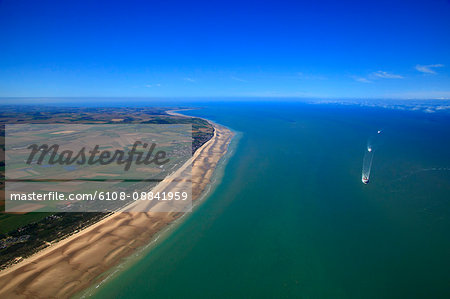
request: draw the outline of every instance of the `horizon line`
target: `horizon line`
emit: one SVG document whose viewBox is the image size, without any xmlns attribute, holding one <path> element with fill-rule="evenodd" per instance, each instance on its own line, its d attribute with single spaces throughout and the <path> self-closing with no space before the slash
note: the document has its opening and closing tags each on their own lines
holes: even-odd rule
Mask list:
<svg viewBox="0 0 450 299">
<path fill-rule="evenodd" d="M 59 99 L 63 100 L 68 99 L 84 99 L 88 98 L 105 99 L 125 99 L 123 98 L 140 100 L 140 99 L 169 100 L 190 99 L 188 100 L 197 99 L 231 99 L 235 100 L 246 99 L 279 99 L 302 100 L 450 100 L 450 97 L 326 97 L 312 96 L 308 97 L 302 96 L 230 96 L 91 96 L 88 95 L 84 96 L 0 96 L 0 100 L 5 99 L 37 99 L 35 100 L 44 99 L 50 99 L 55 100 Z"/>
</svg>

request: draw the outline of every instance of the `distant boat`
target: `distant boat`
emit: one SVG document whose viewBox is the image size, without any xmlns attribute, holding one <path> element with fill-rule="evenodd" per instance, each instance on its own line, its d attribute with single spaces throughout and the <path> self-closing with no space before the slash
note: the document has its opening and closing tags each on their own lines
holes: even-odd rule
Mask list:
<svg viewBox="0 0 450 299">
<path fill-rule="evenodd" d="M 368 184 L 369 180 L 369 178 L 367 176 L 363 175 L 362 177 L 362 181 L 364 184 Z"/>
</svg>

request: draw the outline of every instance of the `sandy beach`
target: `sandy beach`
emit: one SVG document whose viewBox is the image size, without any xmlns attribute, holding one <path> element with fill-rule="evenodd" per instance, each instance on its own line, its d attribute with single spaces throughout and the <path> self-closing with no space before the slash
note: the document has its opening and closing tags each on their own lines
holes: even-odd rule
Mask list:
<svg viewBox="0 0 450 299">
<path fill-rule="evenodd" d="M 151 241 L 154 235 L 182 215 L 182 213 L 172 212 L 161 213 L 155 212 L 118 212 L 79 232 L 47 248 L 11 267 L 0 272 L 0 298 L 66 298 L 90 286 L 96 282 L 101 274 L 118 264 L 126 257 Z M 182 173 L 187 164 L 192 165 L 192 200 L 197 200 L 210 182 L 213 172 L 219 161 L 226 152 L 233 134 L 230 130 L 212 122 L 215 129 L 214 136 L 194 153 L 193 157 L 177 171 L 165 179 L 153 189 L 161 191 L 176 188 L 181 188 L 181 184 L 186 184 L 186 180 L 176 180 Z"/>
</svg>

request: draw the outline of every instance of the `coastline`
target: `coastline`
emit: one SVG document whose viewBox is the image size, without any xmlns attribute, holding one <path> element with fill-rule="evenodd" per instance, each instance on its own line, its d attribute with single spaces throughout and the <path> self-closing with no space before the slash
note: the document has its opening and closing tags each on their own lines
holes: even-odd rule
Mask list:
<svg viewBox="0 0 450 299">
<path fill-rule="evenodd" d="M 162 231 L 176 220 L 181 218 L 184 214 L 172 212 L 168 213 L 149 212 L 145 213 L 127 212 L 120 212 L 111 215 L 73 235 L 52 245 L 14 265 L 0 272 L 0 296 L 10 297 L 68 297 L 82 291 L 98 281 L 101 275 L 119 264 L 126 258 L 147 245 Z M 190 160 L 156 186 L 153 190 L 164 190 L 188 164 L 192 164 L 192 196 L 194 204 L 200 198 L 211 182 L 212 175 L 221 159 L 226 153 L 233 134 L 229 129 L 208 120 L 214 127 L 214 136 L 198 149 Z M 168 114 L 189 117 L 175 112 L 180 110 L 167 111 Z"/>
<path fill-rule="evenodd" d="M 151 242 L 137 250 L 131 255 L 125 258 L 117 265 L 113 267 L 101 275 L 96 283 L 81 291 L 73 295 L 72 298 L 88 298 L 92 296 L 96 298 L 97 293 L 104 288 L 108 288 L 108 284 L 113 284 L 117 277 L 121 275 L 149 254 L 157 247 L 167 241 L 172 235 L 176 231 L 181 228 L 188 219 L 196 216 L 196 210 L 202 207 L 204 203 L 215 189 L 221 182 L 225 173 L 225 169 L 231 157 L 233 156 L 242 134 L 229 128 L 232 131 L 233 137 L 231 141 L 228 145 L 228 149 L 216 166 L 210 182 L 197 199 L 193 203 L 191 213 L 185 213 L 153 236 Z"/>
</svg>

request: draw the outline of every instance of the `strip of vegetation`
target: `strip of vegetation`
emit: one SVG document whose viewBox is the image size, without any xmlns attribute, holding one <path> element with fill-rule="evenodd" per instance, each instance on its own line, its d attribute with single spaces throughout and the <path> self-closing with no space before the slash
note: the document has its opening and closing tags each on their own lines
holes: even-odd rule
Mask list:
<svg viewBox="0 0 450 299">
<path fill-rule="evenodd" d="M 73 234 L 86 227 L 95 223 L 109 214 L 106 213 L 59 213 L 49 215 L 37 222 L 33 222 L 12 231 L 6 234 L 0 234 L 0 269 L 5 268 L 47 247 L 53 243 L 65 238 Z"/>
</svg>

